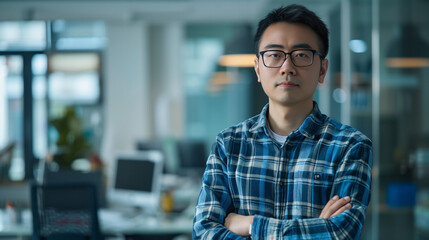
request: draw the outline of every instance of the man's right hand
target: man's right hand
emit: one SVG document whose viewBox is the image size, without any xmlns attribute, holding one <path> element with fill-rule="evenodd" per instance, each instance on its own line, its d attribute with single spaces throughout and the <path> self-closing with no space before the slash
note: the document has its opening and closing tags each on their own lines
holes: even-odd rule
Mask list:
<svg viewBox="0 0 429 240">
<path fill-rule="evenodd" d="M 352 207 L 351 203 L 350 202 L 351 200 L 349 196 L 340 199 L 336 194 L 332 199 L 330 199 L 323 209 L 319 217 L 322 218 L 328 219 L 329 218 L 337 215 Z"/>
</svg>

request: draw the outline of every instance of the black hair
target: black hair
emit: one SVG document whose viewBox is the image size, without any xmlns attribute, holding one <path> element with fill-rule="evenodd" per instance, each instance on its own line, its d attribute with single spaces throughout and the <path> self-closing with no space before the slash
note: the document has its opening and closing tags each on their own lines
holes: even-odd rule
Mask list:
<svg viewBox="0 0 429 240">
<path fill-rule="evenodd" d="M 255 50 L 258 57 L 258 53 L 261 38 L 265 30 L 271 25 L 275 23 L 281 22 L 294 23 L 299 23 L 304 24 L 311 28 L 318 36 L 321 42 L 320 51 L 324 58 L 328 54 L 329 46 L 329 32 L 325 24 L 314 12 L 309 10 L 305 7 L 301 5 L 292 4 L 287 6 L 276 9 L 272 11 L 263 19 L 259 22 L 257 31 L 254 38 Z"/>
</svg>

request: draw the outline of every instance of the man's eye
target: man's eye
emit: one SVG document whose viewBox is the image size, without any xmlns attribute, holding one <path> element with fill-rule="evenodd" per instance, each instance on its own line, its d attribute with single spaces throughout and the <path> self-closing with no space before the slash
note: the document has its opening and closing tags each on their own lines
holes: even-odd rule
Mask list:
<svg viewBox="0 0 429 240">
<path fill-rule="evenodd" d="M 268 56 L 271 58 L 280 58 L 281 56 L 282 55 L 275 53 L 273 53 Z"/>
<path fill-rule="evenodd" d="M 296 52 L 293 54 L 295 58 L 306 58 L 310 57 L 311 53 L 312 52 L 304 51 L 299 51 L 297 52 Z"/>
<path fill-rule="evenodd" d="M 294 56 L 300 58 L 304 58 L 308 57 L 308 55 L 304 53 L 298 53 Z"/>
</svg>

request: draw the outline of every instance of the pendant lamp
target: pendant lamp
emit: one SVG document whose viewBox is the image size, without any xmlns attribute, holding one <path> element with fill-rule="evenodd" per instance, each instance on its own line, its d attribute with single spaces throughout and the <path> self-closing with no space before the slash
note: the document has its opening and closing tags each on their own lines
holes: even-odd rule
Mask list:
<svg viewBox="0 0 429 240">
<path fill-rule="evenodd" d="M 256 57 L 254 52 L 253 39 L 252 31 L 250 25 L 241 25 L 236 28 L 234 32 L 232 39 L 226 44 L 225 50 L 225 54 L 220 57 L 218 62 L 220 66 L 231 67 L 254 67 L 254 60 Z"/>
<path fill-rule="evenodd" d="M 414 23 L 409 19 L 406 18 L 412 13 L 410 7 L 410 3 L 405 3 L 408 1 L 403 1 L 404 5 L 400 8 L 403 12 L 404 16 L 403 18 L 404 23 L 400 26 L 400 32 L 399 36 L 390 43 L 386 57 L 386 66 L 394 68 L 416 68 L 429 67 L 429 45 L 426 40 L 422 37 L 421 30 L 416 23 Z"/>
</svg>

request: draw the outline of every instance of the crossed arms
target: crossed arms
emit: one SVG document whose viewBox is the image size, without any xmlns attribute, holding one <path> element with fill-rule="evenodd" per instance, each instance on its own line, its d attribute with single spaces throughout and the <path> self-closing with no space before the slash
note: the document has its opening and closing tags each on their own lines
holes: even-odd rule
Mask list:
<svg viewBox="0 0 429 240">
<path fill-rule="evenodd" d="M 226 152 L 215 148 L 208 161 L 208 167 L 204 176 L 203 185 L 197 204 L 194 222 L 193 239 L 243 239 L 251 233 L 252 239 L 300 239 L 305 238 L 328 239 L 358 239 L 364 222 L 366 209 L 369 203 L 371 178 L 371 149 L 370 142 L 363 142 L 350 147 L 336 168 L 329 191 L 326 195 L 332 197 L 320 206 L 311 202 L 309 205 L 317 205 L 312 211 L 313 215 L 309 216 L 286 218 L 278 218 L 262 214 L 254 213 L 256 208 L 250 210 L 242 209 L 246 206 L 236 201 L 234 193 L 231 193 L 231 188 L 234 188 L 234 183 L 231 179 L 230 165 L 224 160 Z M 252 197 L 245 196 L 247 197 L 251 203 Z M 313 214 L 318 211 L 317 215 Z"/>
<path fill-rule="evenodd" d="M 253 221 L 254 216 L 247 216 L 234 213 L 229 213 L 225 219 L 224 225 L 227 229 L 233 233 L 243 237 L 250 236 L 251 231 L 250 227 Z M 344 197 L 340 199 L 338 195 L 336 195 L 330 199 L 323 209 L 319 217 L 324 219 L 328 219 L 338 215 L 346 210 L 351 208 L 352 206 L 350 202 L 351 200 L 349 196 Z"/>
</svg>

